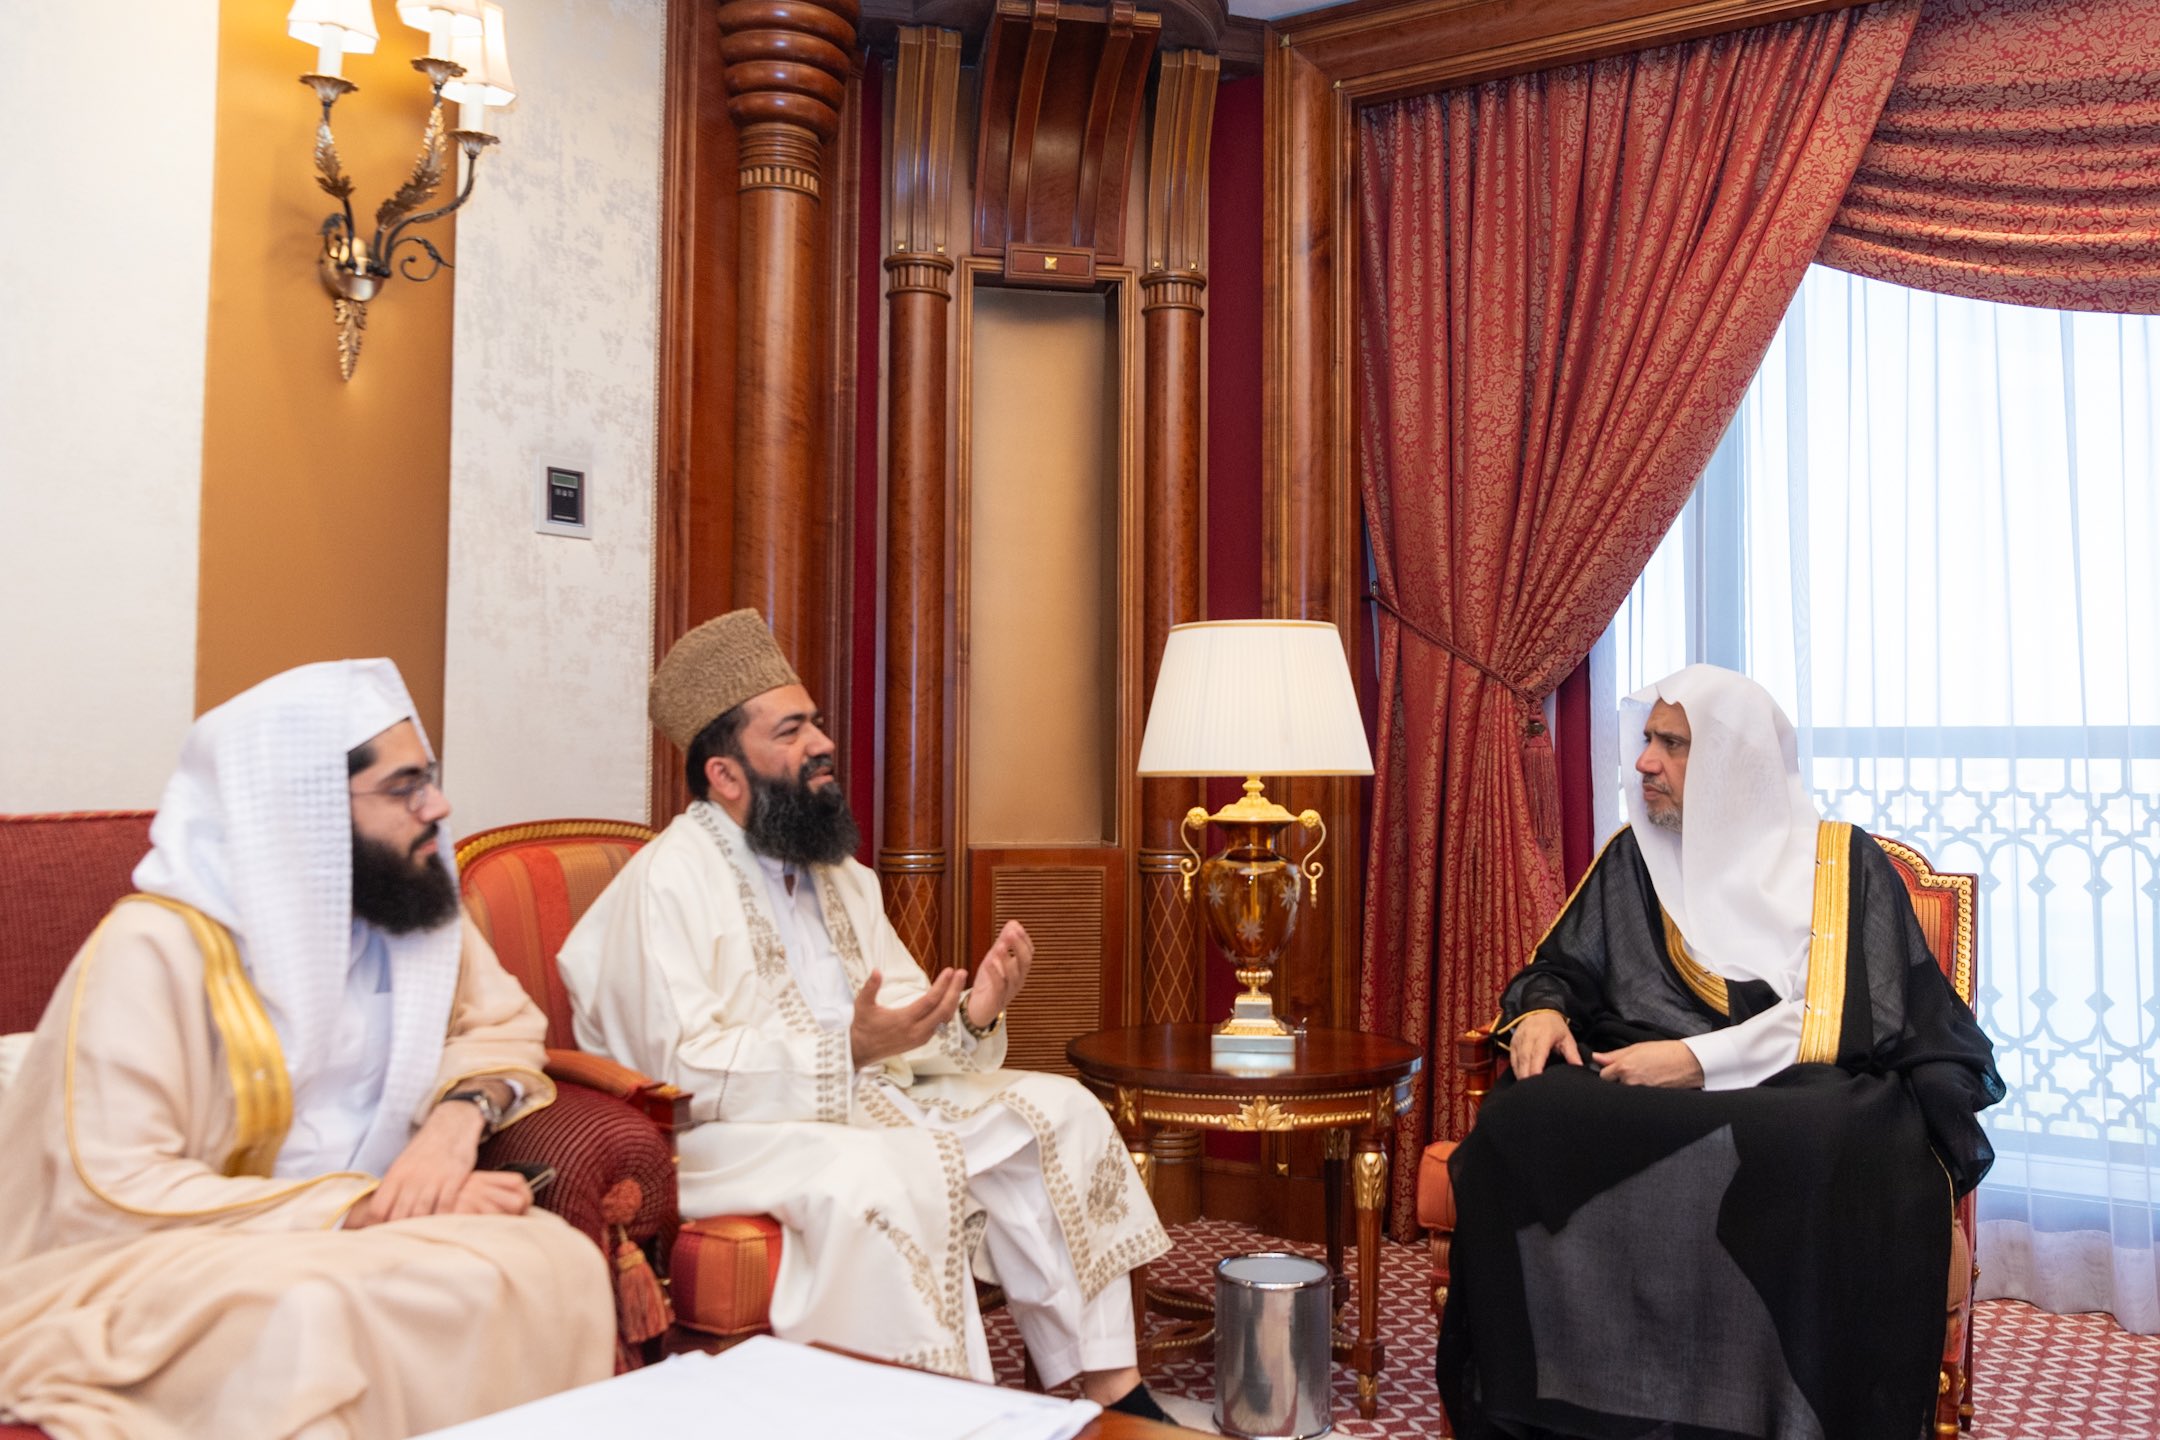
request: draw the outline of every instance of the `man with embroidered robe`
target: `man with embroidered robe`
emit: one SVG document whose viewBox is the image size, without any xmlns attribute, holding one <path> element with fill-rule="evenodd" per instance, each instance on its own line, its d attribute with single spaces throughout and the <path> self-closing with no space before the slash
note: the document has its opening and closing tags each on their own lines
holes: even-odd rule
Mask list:
<svg viewBox="0 0 2160 1440">
<path fill-rule="evenodd" d="M 687 1091 L 695 1127 L 679 1138 L 681 1204 L 684 1215 L 772 1214 L 786 1230 L 770 1315 L 779 1337 L 821 1341 L 954 1374 L 991 1376 L 972 1276 L 1001 1283 L 1041 1380 L 1052 1387 L 1077 1374 L 1089 1399 L 1160 1418 L 1138 1376 L 1128 1272 L 1169 1248 L 1127 1149 L 1099 1102 L 1068 1078 L 998 1069 L 1007 1045 L 1001 1013 L 1026 979 L 1033 945 L 1018 923 L 1007 925 L 969 977 L 956 967 L 928 980 L 884 915 L 877 876 L 852 858 L 859 837 L 833 774 L 834 746 L 813 703 L 755 610 L 738 610 L 691 630 L 657 667 L 649 702 L 655 725 L 684 751 L 693 804 L 630 862 L 574 928 L 559 957 L 580 1043 Z"/>
<path fill-rule="evenodd" d="M 607 1377 L 613 1365 L 613 1306 L 604 1259 L 590 1240 L 538 1209 L 522 1176 L 473 1168 L 482 1136 L 553 1100 L 542 1066 L 544 1019 L 461 913 L 439 826 L 449 809 L 397 670 L 382 660 L 309 665 L 278 675 L 201 717 L 190 731 L 134 878 L 140 892 L 117 905 L 64 972 L 0 1112 L 0 1419 L 38 1424 L 62 1440 L 399 1438 Z"/>
<path fill-rule="evenodd" d="M 1777 1440 L 1915 1440 L 1932 1418 L 1944 1327 L 1954 1198 L 1975 1186 L 1993 1159 L 1974 1114 L 2003 1096 L 1987 1040 L 1936 965 L 1893 865 L 1865 831 L 1822 821 L 1799 773 L 1794 729 L 1764 689 L 1734 673 L 1698 664 L 1630 698 L 1645 740 L 1628 797 L 1633 824 L 1613 838 L 1502 1000 L 1499 1028 L 1511 1067 L 1450 1163 L 1457 1217 L 1437 1376 L 1458 1436 L 1749 1436 Z"/>
</svg>

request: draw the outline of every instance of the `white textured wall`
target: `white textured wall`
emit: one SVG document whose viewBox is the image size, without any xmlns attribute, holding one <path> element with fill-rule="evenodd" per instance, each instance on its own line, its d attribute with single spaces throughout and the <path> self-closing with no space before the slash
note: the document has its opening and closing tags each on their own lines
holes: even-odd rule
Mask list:
<svg viewBox="0 0 2160 1440">
<path fill-rule="evenodd" d="M 521 98 L 498 118 L 503 143 L 485 155 L 475 197 L 458 218 L 449 586 L 443 754 L 456 834 L 520 820 L 574 816 L 643 819 L 646 807 L 649 730 L 644 701 L 650 658 L 659 236 L 665 0 L 564 0 L 509 8 L 509 53 Z M 549 462 L 587 470 L 594 535 L 589 541 L 534 533 L 534 491 Z"/>
<path fill-rule="evenodd" d="M 0 736 L 0 811 L 154 805 L 193 713 L 197 563 L 217 59 L 217 0 L 9 0 L 0 10 L 0 280 Z"/>
</svg>

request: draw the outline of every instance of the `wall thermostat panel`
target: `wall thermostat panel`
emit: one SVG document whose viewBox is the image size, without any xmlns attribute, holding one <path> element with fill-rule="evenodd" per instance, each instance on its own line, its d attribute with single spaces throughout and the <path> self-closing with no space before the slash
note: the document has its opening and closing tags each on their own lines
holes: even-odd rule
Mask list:
<svg viewBox="0 0 2160 1440">
<path fill-rule="evenodd" d="M 589 505 L 589 473 L 585 469 L 554 465 L 543 466 L 537 498 L 535 528 L 539 533 L 560 535 L 591 539 Z"/>
</svg>

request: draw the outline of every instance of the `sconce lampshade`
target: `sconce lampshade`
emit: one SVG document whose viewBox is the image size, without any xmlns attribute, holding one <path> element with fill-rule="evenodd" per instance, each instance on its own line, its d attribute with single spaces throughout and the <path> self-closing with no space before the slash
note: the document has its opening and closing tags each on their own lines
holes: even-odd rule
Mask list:
<svg viewBox="0 0 2160 1440">
<path fill-rule="evenodd" d="M 443 97 L 453 101 L 497 107 L 509 105 L 517 96 L 507 57 L 503 8 L 489 0 L 482 0 L 484 31 L 478 35 L 453 37 L 451 58 L 464 68 L 465 74 L 444 84 Z"/>
<path fill-rule="evenodd" d="M 1372 762 L 1341 637 L 1333 625 L 1321 622 L 1260 620 L 1203 622 L 1170 629 L 1140 751 L 1138 770 L 1142 776 L 1218 776 L 1371 775 Z"/>
<path fill-rule="evenodd" d="M 397 12 L 400 20 L 411 27 L 434 34 L 447 31 L 451 39 L 481 36 L 484 26 L 481 0 L 397 0 Z"/>
<path fill-rule="evenodd" d="M 379 36 L 374 19 L 371 0 L 295 0 L 287 15 L 288 34 L 292 38 L 320 48 L 334 44 L 341 53 L 368 54 L 375 52 Z"/>
</svg>

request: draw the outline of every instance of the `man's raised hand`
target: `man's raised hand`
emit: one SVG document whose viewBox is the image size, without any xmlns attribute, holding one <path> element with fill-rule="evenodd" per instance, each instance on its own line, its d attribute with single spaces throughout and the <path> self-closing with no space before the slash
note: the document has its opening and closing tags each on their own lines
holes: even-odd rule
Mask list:
<svg viewBox="0 0 2160 1440">
<path fill-rule="evenodd" d="M 923 995 L 905 1005 L 890 1008 L 879 1005 L 876 998 L 882 986 L 882 973 L 873 971 L 856 996 L 849 1043 L 854 1064 L 860 1067 L 912 1050 L 926 1042 L 954 1013 L 966 981 L 966 973 L 955 967 L 946 969 L 933 980 Z"/>
<path fill-rule="evenodd" d="M 968 1020 L 978 1030 L 986 1029 L 1022 990 L 1031 967 L 1034 951 L 1032 940 L 1019 921 L 1008 921 L 977 966 L 968 1000 Z"/>
<path fill-rule="evenodd" d="M 1516 1025 L 1509 1039 L 1510 1068 L 1518 1079 L 1526 1079 L 1542 1073 L 1555 1053 L 1568 1063 L 1579 1066 L 1583 1063 L 1575 1040 L 1564 1018 L 1553 1010 L 1532 1011 Z"/>
</svg>

